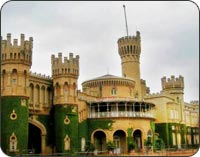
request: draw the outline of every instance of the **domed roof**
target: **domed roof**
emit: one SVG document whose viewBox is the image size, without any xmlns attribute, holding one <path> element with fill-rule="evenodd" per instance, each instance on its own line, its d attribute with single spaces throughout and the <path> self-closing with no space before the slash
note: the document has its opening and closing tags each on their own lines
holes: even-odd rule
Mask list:
<svg viewBox="0 0 200 157">
<path fill-rule="evenodd" d="M 98 77 L 88 80 L 84 81 L 82 84 L 82 85 L 86 85 L 87 84 L 96 81 L 94 82 L 99 82 L 99 83 L 103 81 L 110 80 L 111 81 L 115 81 L 120 80 L 124 82 L 124 81 L 128 83 L 128 82 L 132 84 L 132 83 L 136 83 L 135 82 L 133 79 L 124 77 L 121 77 L 109 74 L 108 74 Z"/>
<path fill-rule="evenodd" d="M 91 80 L 99 79 L 112 78 L 122 78 L 120 77 L 109 74 L 107 74 L 93 79 Z"/>
</svg>

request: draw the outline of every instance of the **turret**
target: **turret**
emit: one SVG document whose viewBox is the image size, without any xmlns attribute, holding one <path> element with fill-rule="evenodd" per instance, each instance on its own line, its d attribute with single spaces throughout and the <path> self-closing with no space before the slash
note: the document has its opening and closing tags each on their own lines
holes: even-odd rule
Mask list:
<svg viewBox="0 0 200 157">
<path fill-rule="evenodd" d="M 29 72 L 31 67 L 32 61 L 32 57 L 33 39 L 34 38 L 30 37 L 29 40 L 25 40 L 25 38 L 24 34 L 21 34 L 21 41 L 19 46 L 18 43 L 18 39 L 14 39 L 12 44 L 11 41 L 11 35 L 9 32 L 7 35 L 7 40 L 5 40 L 1 39 L 1 68 L 2 70 L 1 75 L 2 79 L 1 84 L 1 91 L 3 96 L 17 95 L 22 96 L 28 96 L 28 84 Z"/>
<path fill-rule="evenodd" d="M 178 103 L 182 103 L 184 102 L 183 98 L 184 90 L 184 78 L 181 76 L 180 75 L 177 79 L 173 74 L 170 79 L 169 77 L 168 79 L 165 77 L 161 78 L 162 84 L 162 92 L 164 92 L 164 93 L 169 95 L 169 96 L 174 98 L 174 100 Z"/>
<path fill-rule="evenodd" d="M 20 46 L 19 44 L 18 46 L 18 39 L 14 39 L 13 41 L 13 45 L 11 42 L 11 35 L 9 32 L 7 35 L 7 40 L 1 40 L 1 63 L 2 65 L 10 63 L 13 64 L 19 64 L 21 63 L 30 66 L 32 65 L 32 54 L 33 42 L 33 38 L 31 37 L 30 36 L 29 40 L 25 40 L 25 38 L 24 34 L 21 34 Z"/>
<path fill-rule="evenodd" d="M 2 130 L 1 135 L 3 138 L 1 147 L 3 151 L 10 156 L 19 154 L 19 151 L 23 150 L 27 150 L 28 142 L 28 113 L 29 113 L 28 109 L 29 103 L 28 105 L 29 93 L 29 82 L 30 70 L 32 62 L 32 56 L 33 38 L 31 37 L 27 40 L 25 40 L 25 36 L 21 33 L 21 41 L 19 46 L 18 43 L 18 39 L 14 39 L 12 44 L 11 39 L 11 34 L 8 32 L 6 41 L 1 38 L 1 110 L 2 118 L 1 120 L 2 128 L 8 128 Z"/>
<path fill-rule="evenodd" d="M 140 72 L 140 62 L 141 46 L 140 33 L 138 30 L 136 33 L 136 36 L 128 36 L 118 39 L 118 51 L 121 58 L 122 74 L 123 77 L 131 78 L 131 79 L 135 80 L 136 84 L 135 90 L 135 94 L 138 99 L 141 99 L 141 91 Z"/>
<path fill-rule="evenodd" d="M 73 57 L 73 53 L 70 53 L 69 55 L 69 59 L 66 57 L 64 57 L 64 63 L 62 57 L 62 53 L 58 53 L 58 57 L 55 57 L 55 55 L 52 55 L 51 59 L 52 67 L 52 74 L 54 90 L 54 96 L 55 94 L 54 100 L 54 104 L 58 104 L 75 103 L 76 101 L 76 100 L 77 80 L 79 75 L 79 56 Z"/>
<path fill-rule="evenodd" d="M 64 62 L 62 58 L 62 53 L 58 53 L 58 57 L 55 57 L 55 55 L 52 55 L 51 59 L 52 67 L 52 74 L 54 90 L 54 105 L 55 111 L 54 115 L 55 119 L 55 138 L 56 148 L 57 152 L 65 153 L 71 151 L 69 152 L 74 152 L 74 150 L 77 146 L 78 136 L 78 116 L 77 93 L 77 81 L 79 74 L 79 56 L 73 57 L 72 53 L 69 54 L 69 59 L 66 57 L 64 57 Z"/>
</svg>

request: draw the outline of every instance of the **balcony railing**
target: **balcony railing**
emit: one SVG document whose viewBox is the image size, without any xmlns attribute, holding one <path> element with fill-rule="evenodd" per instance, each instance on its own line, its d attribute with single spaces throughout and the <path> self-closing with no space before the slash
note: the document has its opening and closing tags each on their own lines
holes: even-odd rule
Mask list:
<svg viewBox="0 0 200 157">
<path fill-rule="evenodd" d="M 89 114 L 89 118 L 107 118 L 118 117 L 122 117 L 137 118 L 154 118 L 154 117 L 153 113 L 149 112 L 141 112 L 125 111 L 114 111 L 110 112 L 92 112 Z"/>
</svg>

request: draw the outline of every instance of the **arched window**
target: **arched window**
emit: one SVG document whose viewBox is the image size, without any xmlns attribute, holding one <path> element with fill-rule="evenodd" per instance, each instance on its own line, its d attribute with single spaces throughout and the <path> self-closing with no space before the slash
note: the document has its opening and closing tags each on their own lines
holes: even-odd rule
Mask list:
<svg viewBox="0 0 200 157">
<path fill-rule="evenodd" d="M 115 87 L 113 87 L 111 91 L 112 96 L 113 95 L 116 95 L 117 91 Z"/>
<path fill-rule="evenodd" d="M 17 83 L 17 70 L 15 69 L 13 69 L 12 74 L 12 85 L 16 85 Z"/>
<path fill-rule="evenodd" d="M 180 101 L 178 96 L 177 99 L 177 103 L 181 102 Z"/>
<path fill-rule="evenodd" d="M 14 152 L 17 151 L 17 138 L 14 132 L 13 132 L 11 136 L 10 137 L 10 152 Z"/>
<path fill-rule="evenodd" d="M 67 95 L 68 95 L 68 82 L 65 82 L 64 85 L 64 94 Z"/>
</svg>

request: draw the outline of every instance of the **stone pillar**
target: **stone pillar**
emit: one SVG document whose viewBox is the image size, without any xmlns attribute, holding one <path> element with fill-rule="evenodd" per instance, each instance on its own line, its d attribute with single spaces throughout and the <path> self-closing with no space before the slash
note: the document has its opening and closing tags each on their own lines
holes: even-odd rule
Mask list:
<svg viewBox="0 0 200 157">
<path fill-rule="evenodd" d="M 45 87 L 44 92 L 44 101 L 45 107 L 48 107 L 48 100 L 47 102 L 48 96 L 48 92 L 47 87 Z"/>
<path fill-rule="evenodd" d="M 109 103 L 107 101 L 107 117 L 109 117 Z"/>
<path fill-rule="evenodd" d="M 10 86 L 11 84 L 11 75 L 8 71 L 8 80 L 7 85 Z"/>
<path fill-rule="evenodd" d="M 45 154 L 46 152 L 46 135 L 41 135 L 41 150 L 42 154 Z"/>
<path fill-rule="evenodd" d="M 116 111 L 117 115 L 116 114 L 117 118 L 119 116 L 118 111 L 118 103 L 116 103 L 116 109 L 117 113 Z"/>
<path fill-rule="evenodd" d="M 127 102 L 125 102 L 125 115 L 127 118 Z"/>
<path fill-rule="evenodd" d="M 99 104 L 98 102 L 98 119 L 100 116 L 100 112 L 99 114 L 100 111 Z"/>
<path fill-rule="evenodd" d="M 91 107 L 91 103 L 90 101 L 89 108 L 88 117 L 91 118 L 92 118 L 92 111 Z"/>
</svg>

